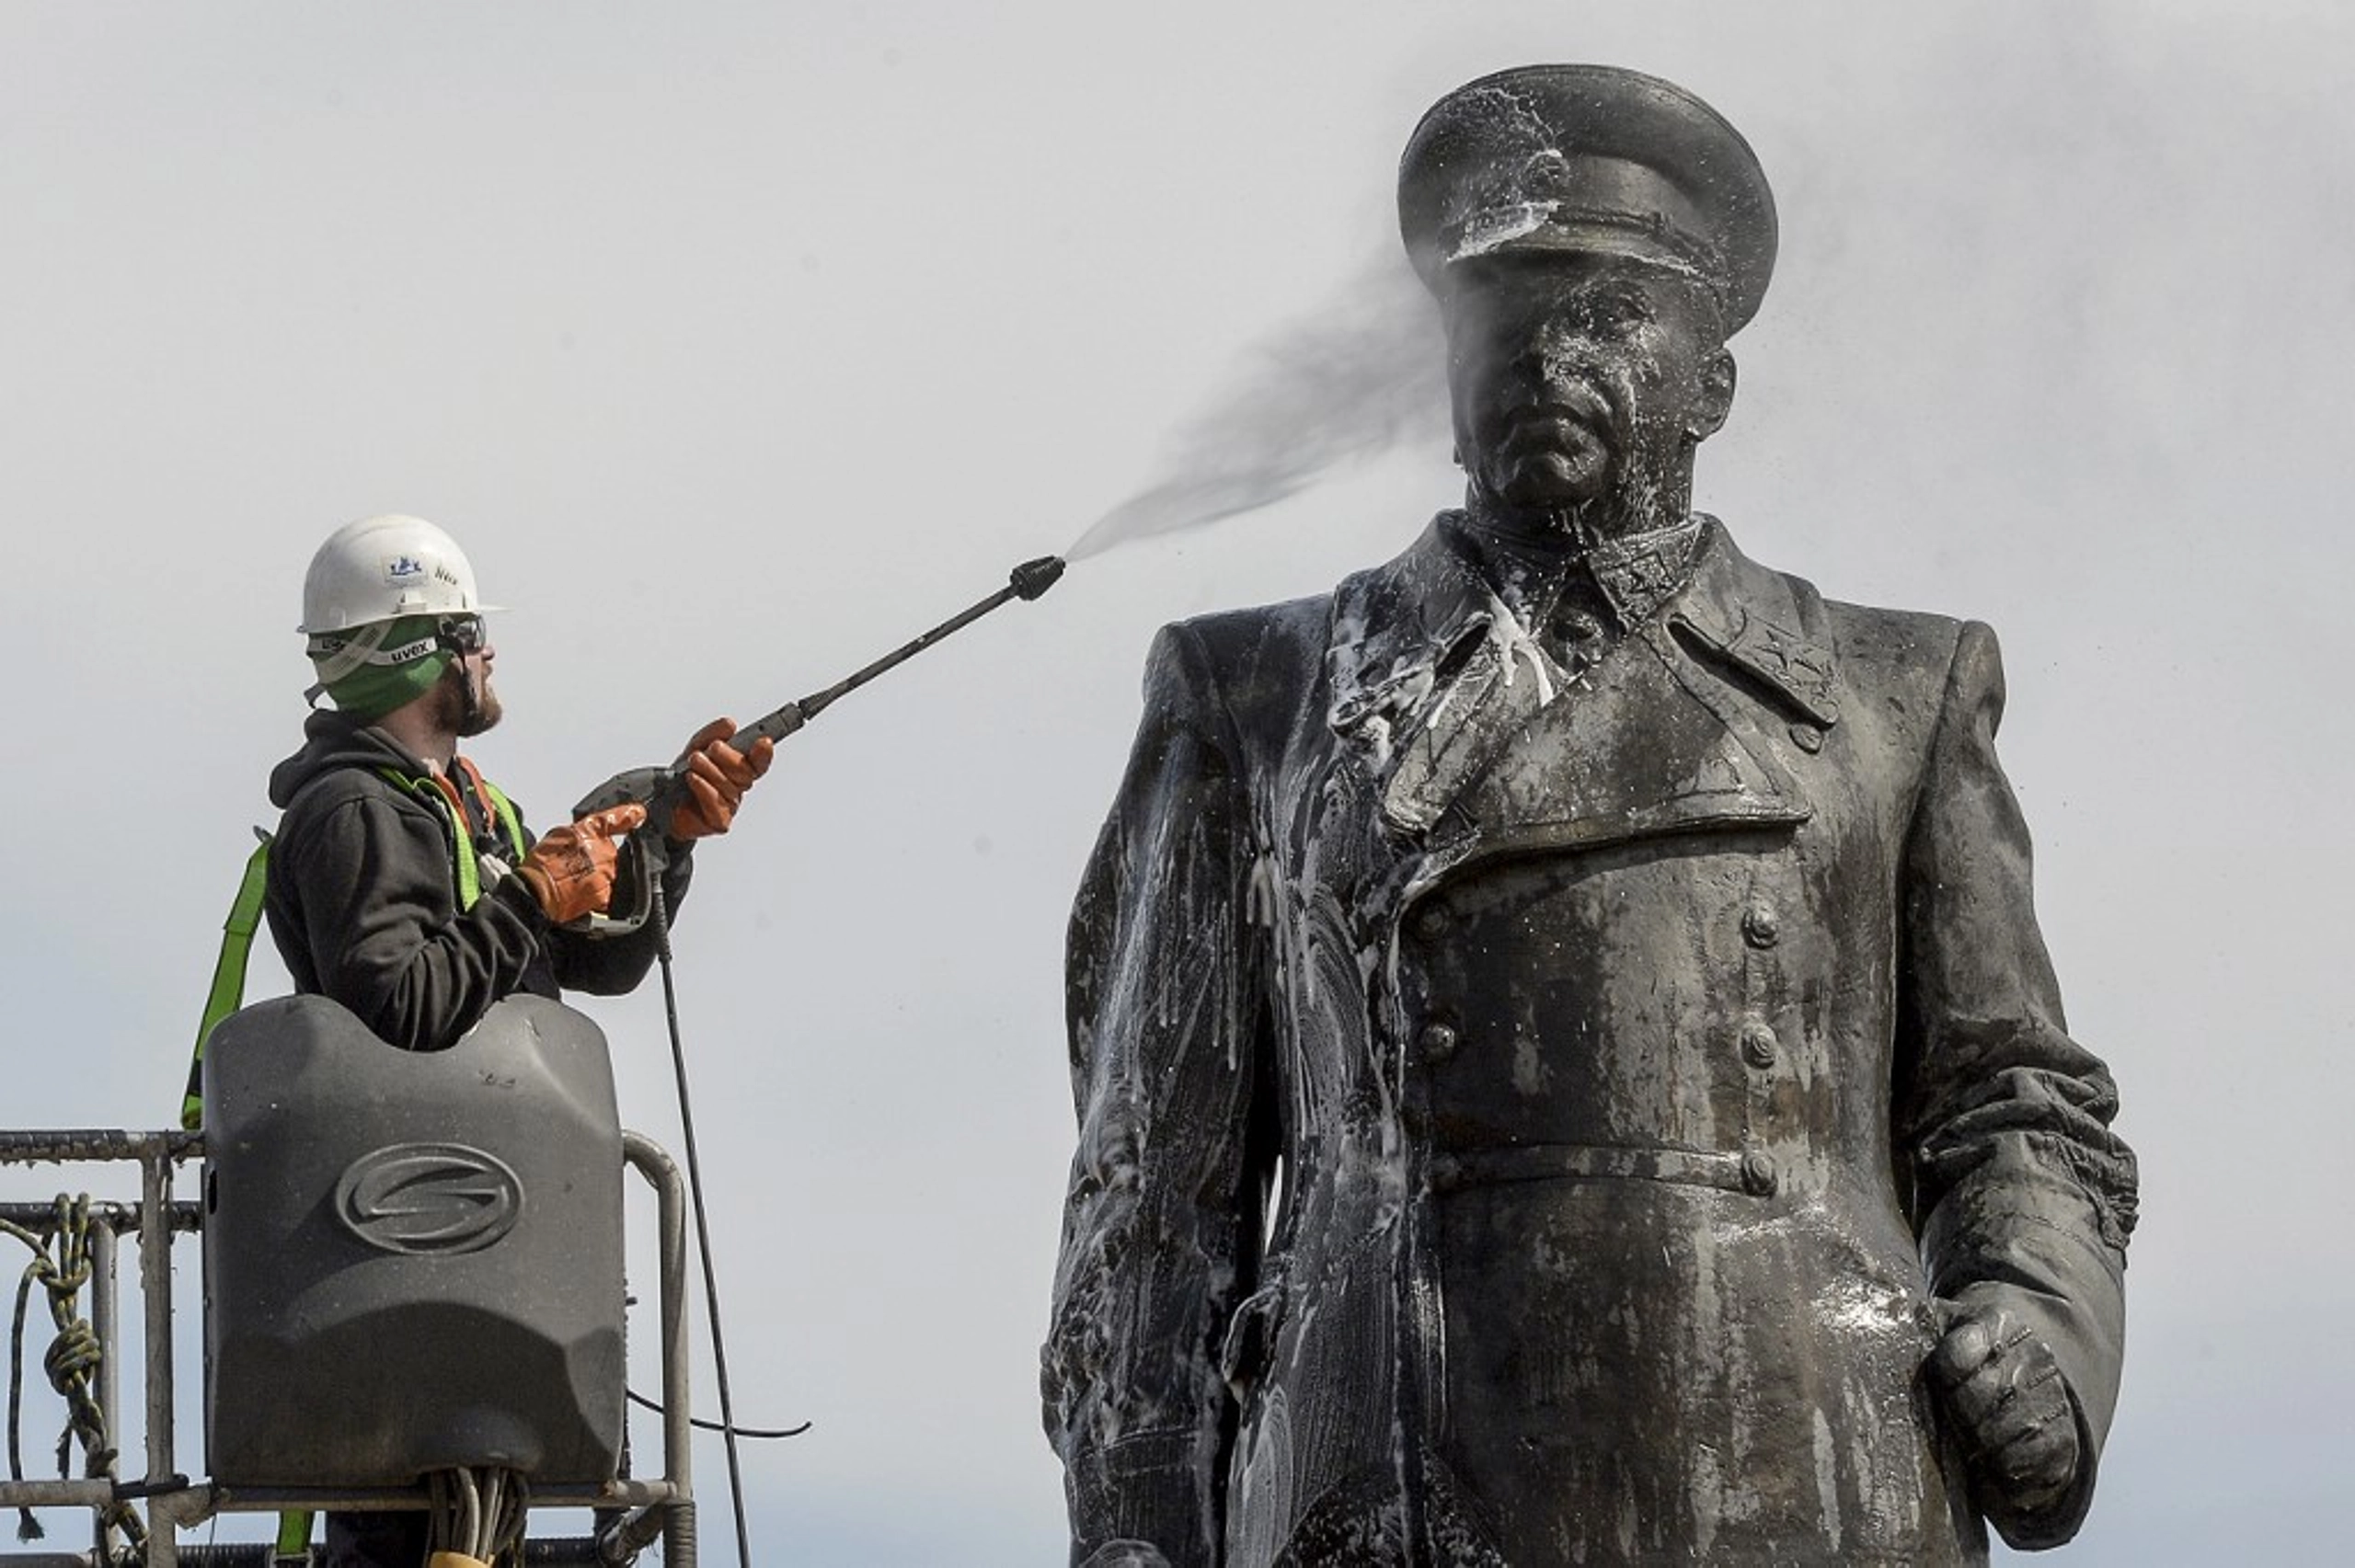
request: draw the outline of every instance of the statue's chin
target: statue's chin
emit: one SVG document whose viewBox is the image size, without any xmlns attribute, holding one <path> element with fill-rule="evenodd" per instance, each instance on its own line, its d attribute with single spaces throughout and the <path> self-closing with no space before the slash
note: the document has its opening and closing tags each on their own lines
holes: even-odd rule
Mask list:
<svg viewBox="0 0 2355 1568">
<path fill-rule="evenodd" d="M 1598 441 L 1568 450 L 1549 450 L 1518 458 L 1497 492 L 1516 511 L 1557 512 L 1589 503 L 1604 493 L 1610 475 L 1609 453 Z"/>
</svg>

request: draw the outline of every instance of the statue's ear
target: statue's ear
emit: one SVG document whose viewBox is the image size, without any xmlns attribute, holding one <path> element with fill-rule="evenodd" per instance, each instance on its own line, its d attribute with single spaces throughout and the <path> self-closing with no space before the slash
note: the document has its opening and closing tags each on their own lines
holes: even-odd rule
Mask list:
<svg viewBox="0 0 2355 1568">
<path fill-rule="evenodd" d="M 1729 351 L 1721 346 L 1700 368 L 1700 393 L 1685 432 L 1695 442 L 1707 439 L 1722 427 L 1729 412 L 1734 395 L 1737 377 L 1735 361 Z"/>
</svg>

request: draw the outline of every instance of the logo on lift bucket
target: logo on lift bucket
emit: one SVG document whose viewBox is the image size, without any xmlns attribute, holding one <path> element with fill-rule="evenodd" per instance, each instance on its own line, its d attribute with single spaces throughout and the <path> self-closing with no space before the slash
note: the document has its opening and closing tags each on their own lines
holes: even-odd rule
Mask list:
<svg viewBox="0 0 2355 1568">
<path fill-rule="evenodd" d="M 379 1251 L 413 1255 L 454 1254 L 481 1251 L 501 1241 L 522 1218 L 523 1188 L 512 1170 L 490 1154 L 460 1144 L 411 1143 L 380 1149 L 353 1162 L 339 1179 L 335 1195 L 336 1214 L 345 1228 L 362 1242 Z"/>
</svg>

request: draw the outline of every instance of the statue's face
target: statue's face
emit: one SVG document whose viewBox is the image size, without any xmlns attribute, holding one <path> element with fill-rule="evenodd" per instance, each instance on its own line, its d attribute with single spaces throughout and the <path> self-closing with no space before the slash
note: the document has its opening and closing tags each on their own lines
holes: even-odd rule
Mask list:
<svg viewBox="0 0 2355 1568">
<path fill-rule="evenodd" d="M 1450 376 L 1458 452 L 1475 490 L 1518 513 L 1565 518 L 1600 500 L 1620 502 L 1613 510 L 1632 519 L 1649 517 L 1671 496 L 1681 512 L 1692 447 L 1721 424 L 1732 395 L 1733 366 L 1717 334 L 1716 310 L 1698 288 L 1680 276 L 1627 258 L 1585 254 L 1499 257 L 1459 266 L 1446 298 Z"/>
</svg>

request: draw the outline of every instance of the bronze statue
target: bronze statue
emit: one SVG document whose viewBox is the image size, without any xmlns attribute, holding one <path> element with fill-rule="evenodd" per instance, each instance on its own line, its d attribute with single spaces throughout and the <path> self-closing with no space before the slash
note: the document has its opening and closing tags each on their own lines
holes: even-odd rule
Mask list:
<svg viewBox="0 0 2355 1568">
<path fill-rule="evenodd" d="M 1591 65 L 1505 71 L 1448 95 L 1416 129 L 1400 169 L 1403 235 L 1443 314 L 1465 506 L 1328 596 L 1176 624 L 1153 647 L 1140 738 L 1072 917 L 1068 1008 L 1079 1130 L 1043 1382 L 1047 1427 L 1066 1465 L 1075 1562 L 1188 1565 L 1961 1564 L 1986 1561 L 1985 1518 L 2020 1548 L 2067 1541 L 2085 1515 L 2118 1383 L 2135 1175 L 2105 1066 L 2071 1040 L 2031 908 L 2028 836 L 1993 747 L 2005 687 L 1994 637 L 1983 624 L 1842 603 L 1742 555 L 1720 522 L 1688 510 L 1694 451 L 1727 418 L 1736 378 L 1725 341 L 1759 306 L 1775 251 L 1772 197 L 1748 144 L 1712 109 L 1668 82 Z"/>
</svg>

